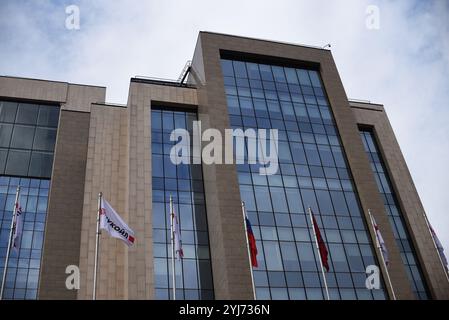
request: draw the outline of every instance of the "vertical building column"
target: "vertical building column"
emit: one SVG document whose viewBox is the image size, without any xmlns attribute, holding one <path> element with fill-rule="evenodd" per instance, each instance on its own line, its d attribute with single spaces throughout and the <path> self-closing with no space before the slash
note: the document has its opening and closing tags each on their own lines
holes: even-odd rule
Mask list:
<svg viewBox="0 0 449 320">
<path fill-rule="evenodd" d="M 248 254 L 245 237 L 245 231 L 242 219 L 240 194 L 236 166 L 227 164 L 217 165 L 203 165 L 204 182 L 208 223 L 215 296 L 216 299 L 253 299 L 251 274 L 248 261 Z M 202 129 L 212 128 L 217 129 L 224 135 L 224 129 L 230 128 L 226 100 L 224 94 L 224 86 L 217 43 L 210 41 L 204 41 L 204 36 L 200 34 L 193 62 L 194 76 L 205 81 L 204 86 L 198 83 L 198 108 L 199 118 L 202 122 Z"/>
<path fill-rule="evenodd" d="M 65 270 L 68 265 L 79 265 L 81 234 L 81 225 L 84 195 L 84 186 L 90 118 L 90 113 L 66 111 L 62 110 L 60 116 L 59 126 L 55 150 L 53 169 L 46 226 L 38 294 L 38 299 L 76 299 L 77 292 L 73 290 L 68 290 L 65 285 L 66 277 Z"/>
<path fill-rule="evenodd" d="M 86 168 L 81 237 L 80 256 L 81 287 L 78 294 L 78 299 L 92 299 L 95 247 L 96 220 L 98 209 L 98 195 L 101 191 L 104 197 L 127 223 L 129 220 L 127 205 L 128 196 L 127 173 L 127 112 L 126 108 L 96 104 L 92 105 Z M 97 280 L 97 299 L 126 299 L 128 286 L 126 265 L 128 252 L 134 248 L 127 248 L 125 244 L 117 239 L 110 237 L 108 233 L 103 231 L 100 237 L 100 244 Z M 133 230 L 135 225 L 128 223 Z"/>
</svg>

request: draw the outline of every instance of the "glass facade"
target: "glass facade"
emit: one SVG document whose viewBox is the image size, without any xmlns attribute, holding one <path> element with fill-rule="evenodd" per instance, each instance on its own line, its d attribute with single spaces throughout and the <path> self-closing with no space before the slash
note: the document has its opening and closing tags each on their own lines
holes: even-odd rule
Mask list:
<svg viewBox="0 0 449 320">
<path fill-rule="evenodd" d="M 6 101 L 0 101 L 0 175 L 19 176 L 25 177 L 50 178 L 52 168 L 54 147 L 56 139 L 57 128 L 59 119 L 59 107 L 48 105 L 41 105 L 26 103 L 21 103 Z"/>
<path fill-rule="evenodd" d="M 36 299 L 43 244 L 50 181 L 45 179 L 40 179 L 18 178 L 2 176 L 0 179 L 0 222 L 1 226 L 0 233 L 0 271 L 2 276 L 5 261 L 13 209 L 17 186 L 20 184 L 21 188 L 19 203 L 22 209 L 23 219 L 23 228 L 20 246 L 18 252 L 12 249 L 8 266 L 6 284 L 4 294 L 4 299 Z"/>
<path fill-rule="evenodd" d="M 241 196 L 246 205 L 248 215 L 253 227 L 257 242 L 259 268 L 253 268 L 257 299 L 324 299 L 325 293 L 311 227 L 306 211 L 308 207 L 312 208 L 329 252 L 330 271 L 326 273 L 331 299 L 387 299 L 383 283 L 379 290 L 368 290 L 365 285 L 366 276 L 365 271 L 367 265 L 378 264 L 374 255 L 374 248 L 361 209 L 333 118 L 319 74 L 315 71 L 278 66 L 222 59 L 222 65 L 230 122 L 233 128 L 279 129 L 279 169 L 276 175 L 263 176 L 259 174 L 259 165 L 237 164 Z"/>
<path fill-rule="evenodd" d="M 156 299 L 172 299 L 171 249 L 169 209 L 169 196 L 173 197 L 174 207 L 179 219 L 184 257 L 180 260 L 176 260 L 176 299 L 200 299 L 205 300 L 214 298 L 207 223 L 202 171 L 201 165 L 187 164 L 174 165 L 170 159 L 170 151 L 176 142 L 170 140 L 170 134 L 174 128 L 187 129 L 192 136 L 192 124 L 197 118 L 196 113 L 192 112 L 161 110 L 152 109 L 152 156 L 153 236 L 154 267 L 155 289 Z"/>
<path fill-rule="evenodd" d="M 428 293 L 422 273 L 420 269 L 413 245 L 405 223 L 401 209 L 398 203 L 396 195 L 392 185 L 384 162 L 375 139 L 374 134 L 371 130 L 361 130 L 360 133 L 364 146 L 369 158 L 372 170 L 374 174 L 378 187 L 380 193 L 384 201 L 385 208 L 398 246 L 400 251 L 402 260 L 406 269 L 412 288 L 417 298 L 422 299 L 429 299 Z"/>
<path fill-rule="evenodd" d="M 49 190 L 57 128 L 59 119 L 59 106 L 6 101 L 0 101 L 0 221 L 1 225 L 0 234 L 0 272 L 3 273 L 16 190 L 19 184 L 21 188 L 19 201 L 23 214 L 23 228 L 20 248 L 16 251 L 12 249 L 7 272 L 7 278 L 4 295 L 6 299 L 36 299 L 47 209 Z"/>
</svg>

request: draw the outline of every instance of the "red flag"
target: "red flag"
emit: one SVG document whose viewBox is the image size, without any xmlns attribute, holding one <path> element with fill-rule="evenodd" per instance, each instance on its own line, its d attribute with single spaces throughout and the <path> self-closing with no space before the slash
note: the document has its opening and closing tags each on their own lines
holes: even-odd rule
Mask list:
<svg viewBox="0 0 449 320">
<path fill-rule="evenodd" d="M 322 263 L 327 272 L 328 270 L 329 272 L 328 255 L 328 251 L 326 247 L 325 243 L 322 237 L 317 223 L 313 214 L 312 213 L 313 225 L 317 239 L 320 254 Z"/>
<path fill-rule="evenodd" d="M 247 231 L 249 245 L 250 249 L 251 263 L 253 267 L 258 267 L 257 256 L 258 252 L 256 244 L 256 242 L 252 229 L 251 224 L 248 218 L 246 217 L 245 216 L 246 221 Z"/>
</svg>

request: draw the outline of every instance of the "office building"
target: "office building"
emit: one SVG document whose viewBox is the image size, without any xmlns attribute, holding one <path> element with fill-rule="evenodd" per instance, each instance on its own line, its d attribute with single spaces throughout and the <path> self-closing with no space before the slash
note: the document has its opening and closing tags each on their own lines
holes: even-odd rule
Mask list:
<svg viewBox="0 0 449 320">
<path fill-rule="evenodd" d="M 0 215 L 1 221 L 0 268 L 5 257 L 16 187 L 21 186 L 20 204 L 24 213 L 24 224 L 20 251 L 11 253 L 5 293 L 7 299 L 92 299 L 96 222 L 98 192 L 102 193 L 137 235 L 135 245 L 130 248 L 103 232 L 100 243 L 97 295 L 98 299 L 169 299 L 172 293 L 169 198 L 172 194 L 180 223 L 185 258 L 176 261 L 177 299 L 253 299 L 253 280 L 257 299 L 326 299 L 326 293 L 307 209 L 311 206 L 329 252 L 329 270 L 326 275 L 330 299 L 393 299 L 393 291 L 397 299 L 449 299 L 449 285 L 424 217 L 423 207 L 383 106 L 361 101 L 351 101 L 347 97 L 330 50 L 319 48 L 205 32 L 200 32 L 192 61 L 177 81 L 137 77 L 131 79 L 127 105 L 105 103 L 106 88 L 60 82 L 0 76 Z M 196 120 L 201 121 L 202 130 L 213 128 L 224 134 L 225 129 L 277 129 L 279 167 L 275 175 L 260 175 L 258 164 L 174 164 L 170 159 L 170 151 L 175 142 L 169 140 L 173 128 L 184 128 L 191 133 Z M 250 268 L 240 201 L 244 202 L 258 245 L 258 268 Z M 388 250 L 390 287 L 368 212 L 374 216 Z M 66 289 L 66 268 L 70 265 L 80 266 L 80 290 Z M 380 289 L 366 288 L 368 265 L 380 266 Z"/>
</svg>

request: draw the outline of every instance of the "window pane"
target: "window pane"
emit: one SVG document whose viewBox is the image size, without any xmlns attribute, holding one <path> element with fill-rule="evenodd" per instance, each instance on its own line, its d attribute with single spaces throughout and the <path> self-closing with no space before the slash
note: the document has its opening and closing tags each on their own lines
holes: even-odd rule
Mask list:
<svg viewBox="0 0 449 320">
<path fill-rule="evenodd" d="M 156 258 L 154 260 L 154 275 L 155 287 L 164 287 L 168 286 L 168 278 L 166 277 L 167 271 L 167 263 L 166 259 Z"/>
<path fill-rule="evenodd" d="M 0 174 L 3 174 L 4 172 L 5 167 L 6 163 L 7 155 L 7 150 L 3 149 L 0 149 Z M 1 208 L 1 202 L 0 204 L 0 210 Z"/>
<path fill-rule="evenodd" d="M 281 242 L 280 244 L 281 246 L 283 262 L 285 271 L 295 271 L 300 270 L 299 262 L 298 259 L 297 255 L 296 246 L 294 242 Z"/>
<path fill-rule="evenodd" d="M 331 199 L 328 191 L 317 190 L 316 193 L 317 198 L 320 211 L 321 215 L 332 215 L 334 212 L 332 205 Z"/>
<path fill-rule="evenodd" d="M 260 79 L 259 69 L 257 64 L 253 63 L 246 63 L 247 69 L 249 76 L 250 79 Z"/>
<path fill-rule="evenodd" d="M 46 177 L 50 178 L 51 176 L 53 160 L 53 153 L 33 152 L 31 158 L 31 162 L 29 171 L 29 175 L 35 177 Z"/>
<path fill-rule="evenodd" d="M 244 201 L 246 209 L 250 211 L 256 210 L 256 205 L 255 205 L 253 189 L 251 186 L 242 186 L 240 191 L 241 195 L 242 201 Z"/>
<path fill-rule="evenodd" d="M 55 144 L 56 140 L 56 129 L 38 128 L 37 127 L 34 140 L 33 149 L 47 151 L 53 151 L 54 149 Z"/>
<path fill-rule="evenodd" d="M 18 103 L 14 102 L 0 101 L 0 122 L 8 122 L 13 123 L 15 120 L 17 108 Z"/>
<path fill-rule="evenodd" d="M 211 266 L 210 261 L 205 260 L 201 260 L 198 262 L 199 274 L 199 279 L 200 285 L 202 289 L 213 289 L 213 285 L 212 276 L 210 270 L 211 270 Z"/>
<path fill-rule="evenodd" d="M 35 130 L 35 127 L 28 126 L 16 125 L 14 128 L 11 143 L 11 148 L 30 149 L 31 149 L 33 143 L 33 139 Z"/>
<path fill-rule="evenodd" d="M 153 176 L 158 177 L 163 177 L 163 156 L 159 155 L 154 155 L 153 153 L 152 160 L 152 170 Z"/>
<path fill-rule="evenodd" d="M 39 109 L 38 124 L 38 125 L 42 126 L 51 127 L 56 127 L 58 126 L 59 116 L 59 108 L 55 106 L 52 106 L 40 105 Z"/>
<path fill-rule="evenodd" d="M 307 163 L 305 153 L 302 144 L 298 143 L 290 143 L 291 147 L 292 154 L 294 163 L 299 164 L 305 164 Z"/>
<path fill-rule="evenodd" d="M 304 211 L 303 205 L 301 199 L 298 189 L 294 189 L 286 188 L 287 200 L 288 200 L 289 210 L 292 213 L 303 213 Z"/>
<path fill-rule="evenodd" d="M 297 70 L 297 74 L 299 79 L 300 84 L 303 85 L 310 86 L 311 84 L 308 74 L 307 70 Z"/>
<path fill-rule="evenodd" d="M 297 246 L 297 250 L 302 271 L 313 271 L 317 270 L 314 256 L 312 243 L 308 243 L 298 243 Z"/>
<path fill-rule="evenodd" d="M 198 288 L 197 269 L 196 265 L 196 261 L 187 259 L 183 260 L 183 272 L 185 276 L 184 279 L 184 287 L 187 288 L 191 288 L 193 289 Z"/>
<path fill-rule="evenodd" d="M 277 188 L 274 187 L 270 188 L 270 189 L 275 213 L 276 212 L 288 212 L 287 204 L 283 188 Z"/>
<path fill-rule="evenodd" d="M 35 125 L 37 122 L 38 110 L 39 112 L 39 106 L 37 105 L 25 103 L 20 103 L 18 107 L 18 109 L 16 119 L 16 123 L 25 124 Z"/>
<path fill-rule="evenodd" d="M 311 81 L 312 85 L 315 87 L 321 87 L 321 83 L 319 75 L 317 71 L 310 70 L 308 71 Z"/>
<path fill-rule="evenodd" d="M 222 71 L 224 76 L 229 76 L 233 77 L 234 75 L 233 67 L 232 65 L 232 61 L 227 60 L 223 60 L 221 61 Z"/>
<path fill-rule="evenodd" d="M 338 215 L 345 215 L 345 216 L 349 215 L 347 205 L 346 207 L 346 202 L 342 192 L 334 191 L 329 192 L 331 193 L 332 201 L 335 209 L 335 213 Z"/>
<path fill-rule="evenodd" d="M 0 147 L 8 148 L 10 144 L 11 137 L 13 128 L 13 125 L 11 124 L 1 124 L 0 122 Z"/>
<path fill-rule="evenodd" d="M 246 70 L 245 63 L 240 61 L 234 61 L 233 64 L 236 78 L 247 78 L 247 74 Z"/>
<path fill-rule="evenodd" d="M 162 112 L 156 111 L 152 111 L 151 116 L 151 129 L 154 130 L 162 130 L 161 113 Z"/>
<path fill-rule="evenodd" d="M 165 112 L 162 112 L 163 130 L 166 131 L 171 131 L 174 129 L 173 114 L 174 113 L 163 111 Z"/>
<path fill-rule="evenodd" d="M 319 155 L 317 148 L 317 146 L 313 144 L 304 144 L 304 146 L 307 158 L 309 165 L 316 165 L 320 166 L 321 164 L 320 158 Z"/>
<path fill-rule="evenodd" d="M 272 77 L 271 67 L 267 65 L 259 65 L 259 66 L 261 77 L 264 80 L 273 81 L 273 75 Z"/>
<path fill-rule="evenodd" d="M 6 169 L 5 173 L 9 175 L 26 176 L 28 173 L 28 169 L 30 157 L 30 151 L 10 150 L 9 153 L 7 161 Z"/>
<path fill-rule="evenodd" d="M 283 69 L 282 67 L 274 66 L 273 65 L 272 69 L 275 80 L 275 81 L 280 82 L 286 82 L 286 81 Z"/>
<path fill-rule="evenodd" d="M 264 249 L 266 262 L 267 270 L 277 271 L 281 271 L 283 270 L 281 257 L 279 245 L 277 242 L 271 241 L 264 241 Z"/>
<path fill-rule="evenodd" d="M 269 192 L 267 187 L 255 187 L 255 194 L 256 198 L 257 208 L 260 211 L 272 211 L 272 209 Z"/>
<path fill-rule="evenodd" d="M 287 82 L 290 83 L 294 84 L 298 84 L 298 81 L 295 70 L 291 68 L 284 68 L 286 76 Z"/>
</svg>

